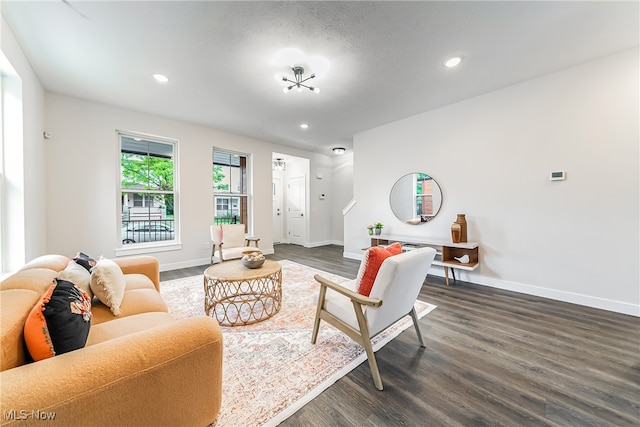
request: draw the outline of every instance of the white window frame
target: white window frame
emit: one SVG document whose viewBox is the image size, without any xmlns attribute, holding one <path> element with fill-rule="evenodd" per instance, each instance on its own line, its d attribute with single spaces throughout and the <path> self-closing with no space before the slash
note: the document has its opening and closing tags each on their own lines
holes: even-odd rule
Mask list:
<svg viewBox="0 0 640 427">
<path fill-rule="evenodd" d="M 179 140 L 165 137 L 140 133 L 136 132 L 116 130 L 117 142 L 117 163 L 118 171 L 116 175 L 118 180 L 117 189 L 117 229 L 119 246 L 115 249 L 116 256 L 124 256 L 178 250 L 182 249 L 182 245 L 180 237 L 180 186 L 179 179 L 180 175 L 179 170 Z M 174 240 L 167 240 L 150 242 L 122 244 L 122 192 L 125 188 L 122 187 L 122 175 L 121 164 L 122 142 L 122 137 L 127 137 L 164 144 L 172 145 L 173 149 L 173 174 L 174 218 Z M 149 193 L 157 193 L 157 191 L 152 190 L 148 190 Z"/>
</svg>

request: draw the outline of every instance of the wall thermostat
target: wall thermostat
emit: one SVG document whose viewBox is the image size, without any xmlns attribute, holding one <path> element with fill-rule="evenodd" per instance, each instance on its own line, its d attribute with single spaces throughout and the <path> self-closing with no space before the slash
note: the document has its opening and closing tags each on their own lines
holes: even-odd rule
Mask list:
<svg viewBox="0 0 640 427">
<path fill-rule="evenodd" d="M 551 172 L 550 173 L 550 180 L 552 181 L 556 181 L 565 180 L 566 178 L 566 176 L 565 171 L 553 171 Z"/>
</svg>

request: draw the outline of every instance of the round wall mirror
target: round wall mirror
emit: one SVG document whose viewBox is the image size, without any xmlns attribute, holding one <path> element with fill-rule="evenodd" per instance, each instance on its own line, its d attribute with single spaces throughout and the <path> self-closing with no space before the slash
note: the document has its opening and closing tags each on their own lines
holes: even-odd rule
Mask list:
<svg viewBox="0 0 640 427">
<path fill-rule="evenodd" d="M 437 182 L 427 174 L 423 173 L 411 173 L 401 177 L 394 185 L 390 194 L 390 203 L 392 211 L 399 220 L 405 223 L 414 225 L 421 224 L 428 222 L 436 216 L 442 205 L 442 192 Z"/>
</svg>

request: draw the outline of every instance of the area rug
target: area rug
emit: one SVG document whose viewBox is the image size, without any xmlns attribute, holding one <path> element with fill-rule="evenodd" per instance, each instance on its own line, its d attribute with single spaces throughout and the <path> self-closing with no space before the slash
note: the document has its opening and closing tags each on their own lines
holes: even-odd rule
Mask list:
<svg viewBox="0 0 640 427">
<path fill-rule="evenodd" d="M 224 346 L 222 408 L 212 427 L 237 427 L 276 426 L 332 384 L 366 360 L 366 354 L 363 348 L 341 332 L 322 321 L 316 345 L 310 343 L 315 311 L 313 298 L 318 292 L 319 286 L 312 276 L 319 274 L 337 283 L 344 282 L 348 279 L 286 260 L 280 261 L 283 271 L 283 301 L 281 311 L 271 318 L 248 326 L 223 327 Z M 161 282 L 161 293 L 174 317 L 179 318 L 204 315 L 203 275 Z M 376 351 L 413 324 L 408 315 L 374 339 L 373 347 Z M 437 307 L 417 300 L 416 309 L 419 317 L 423 317 Z"/>
</svg>

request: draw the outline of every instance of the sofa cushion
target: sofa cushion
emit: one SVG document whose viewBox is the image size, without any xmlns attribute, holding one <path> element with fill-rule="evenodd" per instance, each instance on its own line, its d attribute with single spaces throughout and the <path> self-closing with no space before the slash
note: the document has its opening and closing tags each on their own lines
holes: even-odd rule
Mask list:
<svg viewBox="0 0 640 427">
<path fill-rule="evenodd" d="M 126 290 L 120 307 L 120 313 L 117 317 L 124 317 L 147 312 L 168 312 L 168 309 L 159 292 L 153 289 L 133 289 L 131 290 Z M 115 320 L 114 316 L 108 307 L 96 298 L 94 298 L 92 307 L 93 325 Z"/>
<path fill-rule="evenodd" d="M 103 304 L 107 305 L 115 316 L 120 314 L 120 305 L 122 302 L 126 285 L 125 277 L 119 265 L 112 260 L 107 258 L 101 257 L 91 271 L 91 276 L 90 285 L 93 292 Z"/>
<path fill-rule="evenodd" d="M 27 317 L 34 305 L 41 298 L 41 293 L 27 289 L 8 289 L 0 292 L 0 316 L 1 334 L 0 349 L 1 353 L 0 360 L 0 372 L 9 369 L 25 364 L 30 359 L 26 351 L 24 339 L 24 325 Z"/>
<path fill-rule="evenodd" d="M 66 268 L 69 258 L 65 256 L 61 255 L 50 254 L 48 255 L 44 255 L 36 258 L 24 265 L 19 271 L 26 270 L 33 268 L 45 268 L 57 271 L 57 272 L 61 271 Z"/>
<path fill-rule="evenodd" d="M 82 348 L 85 346 L 91 323 L 91 305 L 90 300 L 86 294 L 72 283 L 64 280 L 58 280 L 41 296 L 27 317 L 24 328 L 24 335 L 28 350 L 32 358 L 37 361 Z"/>
<path fill-rule="evenodd" d="M 91 273 L 85 268 L 72 260 L 68 263 L 67 267 L 58 274 L 57 279 L 61 280 L 65 280 L 73 283 L 82 290 L 88 295 L 90 299 L 93 297 L 93 293 L 90 287 L 90 281 Z"/>
<path fill-rule="evenodd" d="M 53 284 L 53 280 L 57 277 L 58 271 L 46 268 L 33 268 L 26 270 L 22 270 L 4 279 L 0 284 L 0 290 L 17 289 L 29 289 L 34 291 L 41 295 Z"/>
<path fill-rule="evenodd" d="M 108 322 L 104 322 L 100 324 L 92 325 L 87 341 L 86 346 L 94 345 L 116 338 L 152 328 L 167 323 L 176 321 L 171 314 L 164 312 L 153 312 L 149 313 L 142 313 L 133 315 L 126 317 L 117 318 Z"/>
<path fill-rule="evenodd" d="M 129 290 L 138 289 L 149 289 L 156 290 L 155 286 L 151 280 L 144 274 L 133 273 L 131 274 L 125 274 L 125 282 L 126 280 L 125 292 Z"/>
</svg>

